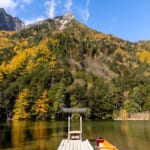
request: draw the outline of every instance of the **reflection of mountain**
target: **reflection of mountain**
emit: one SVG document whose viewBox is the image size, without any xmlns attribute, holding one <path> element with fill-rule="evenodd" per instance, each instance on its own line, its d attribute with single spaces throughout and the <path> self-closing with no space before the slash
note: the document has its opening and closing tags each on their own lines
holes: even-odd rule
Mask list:
<svg viewBox="0 0 150 150">
<path fill-rule="evenodd" d="M 7 14 L 3 8 L 0 8 L 0 30 L 11 30 L 9 31 L 18 30 L 24 28 L 24 24 L 20 19 L 16 17 L 12 17 L 11 15 Z"/>
</svg>

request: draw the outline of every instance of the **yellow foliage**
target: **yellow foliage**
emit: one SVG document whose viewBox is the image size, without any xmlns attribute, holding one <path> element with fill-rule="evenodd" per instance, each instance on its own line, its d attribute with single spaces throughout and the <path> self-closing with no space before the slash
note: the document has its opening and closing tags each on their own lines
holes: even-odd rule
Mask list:
<svg viewBox="0 0 150 150">
<path fill-rule="evenodd" d="M 48 102 L 49 100 L 47 97 L 47 90 L 44 90 L 40 98 L 36 101 L 35 106 L 35 113 L 38 117 L 43 118 L 45 118 L 46 114 L 47 115 L 49 108 Z"/>
<path fill-rule="evenodd" d="M 120 115 L 123 120 L 129 119 L 128 118 L 128 112 L 124 109 L 120 111 Z"/>
<path fill-rule="evenodd" d="M 53 56 L 52 55 L 51 60 L 49 63 L 50 67 L 52 67 L 54 69 L 57 63 L 56 60 L 56 58 L 57 57 Z"/>
<path fill-rule="evenodd" d="M 28 47 L 28 43 L 25 39 L 24 41 L 18 43 L 17 41 L 17 43 L 13 49 L 14 52 L 18 54 L 21 50 L 22 52 L 22 49 L 24 49 Z"/>
<path fill-rule="evenodd" d="M 0 74 L 0 83 L 3 79 L 3 75 L 1 71 Z"/>
<path fill-rule="evenodd" d="M 1 72 L 5 72 L 6 66 L 6 62 L 4 60 L 0 66 L 0 70 Z"/>
<path fill-rule="evenodd" d="M 55 56 L 51 54 L 51 52 L 48 47 L 48 43 L 50 42 L 53 43 L 57 43 L 57 40 L 52 38 L 45 38 L 37 45 L 31 48 L 24 48 L 28 46 L 28 42 L 25 40 L 19 43 L 17 43 L 13 49 L 13 50 L 16 54 L 10 61 L 6 63 L 4 60 L 0 66 L 0 70 L 6 74 L 8 74 L 14 71 L 15 70 L 20 69 L 24 68 L 23 69 L 29 72 L 32 72 L 39 64 L 45 62 L 43 63 L 48 63 L 50 67 L 54 68 L 56 65 L 56 58 Z M 0 78 L 2 81 L 3 77 L 2 74 L 0 74 Z M 21 74 L 24 72 L 20 71 L 20 75 Z"/>
<path fill-rule="evenodd" d="M 26 69 L 28 72 L 32 72 L 36 66 L 36 64 L 30 59 L 28 62 L 27 67 L 26 65 Z"/>
<path fill-rule="evenodd" d="M 48 101 L 47 94 L 48 93 L 47 90 L 44 90 L 42 94 L 41 99 L 45 100 L 43 101 Z"/>
<path fill-rule="evenodd" d="M 49 42 L 56 45 L 58 42 L 58 40 L 53 38 L 49 38 L 47 42 Z"/>
<path fill-rule="evenodd" d="M 14 111 L 13 119 L 28 119 L 29 118 L 29 114 L 26 112 L 26 108 L 29 106 L 28 99 L 28 98 L 30 94 L 29 90 L 25 88 L 26 89 L 22 89 L 24 90 L 19 94 L 18 98 L 17 98 L 15 103 L 13 113 Z"/>
<path fill-rule="evenodd" d="M 24 47 L 28 47 L 28 42 L 25 40 L 20 44 Z"/>
<path fill-rule="evenodd" d="M 148 51 L 144 51 L 140 52 L 137 52 L 136 55 L 139 59 L 141 62 L 148 62 L 146 63 L 150 64 L 150 52 Z"/>
<path fill-rule="evenodd" d="M 14 49 L 12 50 L 17 53 L 19 53 L 17 52 L 21 50 L 21 49 L 20 45 L 15 45 Z"/>
<path fill-rule="evenodd" d="M 8 38 L 8 36 L 12 34 L 13 32 L 4 31 L 0 31 L 0 48 L 4 48 L 13 46 L 13 41 Z"/>
<path fill-rule="evenodd" d="M 11 72 L 15 70 L 23 65 L 26 59 L 26 53 L 24 52 L 19 52 L 17 56 L 16 54 L 12 59 L 9 64 L 7 64 L 6 68 L 6 72 L 10 73 Z"/>
</svg>

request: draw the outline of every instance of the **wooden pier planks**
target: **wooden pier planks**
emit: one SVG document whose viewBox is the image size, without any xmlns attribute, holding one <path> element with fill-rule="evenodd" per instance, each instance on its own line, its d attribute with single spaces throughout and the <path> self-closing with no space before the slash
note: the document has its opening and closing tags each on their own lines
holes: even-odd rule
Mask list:
<svg viewBox="0 0 150 150">
<path fill-rule="evenodd" d="M 69 140 L 66 139 L 62 140 L 57 150 L 94 150 L 94 149 L 91 145 L 88 140 L 80 141 L 82 140 Z"/>
</svg>

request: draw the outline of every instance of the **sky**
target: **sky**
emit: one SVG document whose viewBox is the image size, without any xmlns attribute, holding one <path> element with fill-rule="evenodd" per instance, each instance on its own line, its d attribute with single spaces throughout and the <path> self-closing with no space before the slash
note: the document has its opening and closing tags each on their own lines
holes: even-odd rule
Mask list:
<svg viewBox="0 0 150 150">
<path fill-rule="evenodd" d="M 125 40 L 130 40 L 128 41 L 136 42 L 142 40 L 150 40 L 150 0 L 0 0 L 0 8 L 5 8 L 6 12 L 14 16 L 18 17 L 27 24 L 29 24 L 45 19 L 63 15 L 67 12 L 73 13 L 75 17 L 79 22 L 84 24 L 91 28 L 104 33 L 108 34 L 112 34 Z"/>
</svg>

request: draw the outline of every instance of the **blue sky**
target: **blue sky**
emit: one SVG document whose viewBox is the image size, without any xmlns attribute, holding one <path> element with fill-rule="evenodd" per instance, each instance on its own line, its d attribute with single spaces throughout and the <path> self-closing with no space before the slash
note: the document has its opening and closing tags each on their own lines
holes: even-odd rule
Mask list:
<svg viewBox="0 0 150 150">
<path fill-rule="evenodd" d="M 67 12 L 72 12 L 75 16 L 78 21 L 88 26 L 93 29 L 95 29 L 101 32 L 114 35 L 126 40 L 132 41 L 145 40 L 150 40 L 150 0 L 0 0 L 0 7 L 5 9 L 10 15 L 16 16 L 20 18 L 27 24 L 33 23 L 40 20 L 48 18 L 53 18 L 53 17 L 65 14 Z"/>
</svg>

